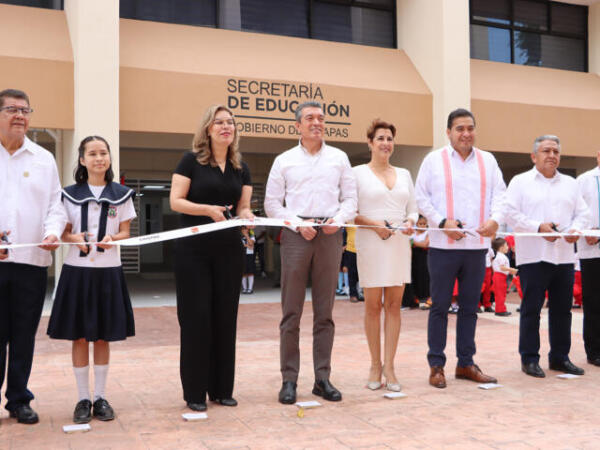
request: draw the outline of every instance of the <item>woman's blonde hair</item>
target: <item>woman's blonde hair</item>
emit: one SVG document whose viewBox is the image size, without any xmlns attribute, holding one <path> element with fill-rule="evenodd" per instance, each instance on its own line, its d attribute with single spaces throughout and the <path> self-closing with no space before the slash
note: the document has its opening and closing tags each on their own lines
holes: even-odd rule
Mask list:
<svg viewBox="0 0 600 450">
<path fill-rule="evenodd" d="M 216 114 L 221 111 L 225 111 L 229 113 L 234 121 L 234 141 L 228 146 L 227 158 L 231 163 L 235 169 L 241 169 L 241 155 L 238 148 L 239 141 L 239 137 L 235 121 L 235 117 L 230 109 L 223 105 L 211 105 L 205 112 L 201 120 L 193 139 L 193 147 L 192 151 L 197 155 L 197 161 L 204 165 L 209 164 L 213 167 L 217 165 L 212 153 L 211 140 L 208 132 L 215 119 Z"/>
</svg>

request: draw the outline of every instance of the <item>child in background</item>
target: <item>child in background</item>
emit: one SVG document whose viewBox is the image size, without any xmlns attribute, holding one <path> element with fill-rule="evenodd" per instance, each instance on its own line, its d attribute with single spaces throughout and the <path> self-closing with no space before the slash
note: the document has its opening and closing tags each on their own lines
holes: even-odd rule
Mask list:
<svg viewBox="0 0 600 450">
<path fill-rule="evenodd" d="M 338 275 L 338 285 L 336 291 L 336 295 L 349 295 L 349 289 L 348 270 L 345 264 L 345 254 L 347 242 L 347 229 L 343 227 L 342 231 L 343 241 L 343 248 L 342 257 L 340 263 L 340 269 Z"/>
<path fill-rule="evenodd" d="M 495 300 L 495 315 L 500 316 L 507 316 L 511 315 L 511 312 L 507 311 L 505 302 L 507 291 L 507 278 L 509 274 L 516 275 L 518 271 L 514 268 L 511 267 L 507 255 L 509 248 L 506 240 L 502 238 L 495 238 L 492 243 L 492 247 L 496 253 L 496 255 L 493 261 L 493 285 Z"/>
<path fill-rule="evenodd" d="M 578 309 L 582 308 L 582 283 L 580 263 L 579 259 L 576 253 L 576 260 L 574 268 L 575 269 L 574 276 L 574 280 L 573 295 L 574 299 L 573 308 Z"/>
<path fill-rule="evenodd" d="M 484 279 L 482 289 L 482 294 L 483 310 L 480 302 L 479 308 L 479 312 L 494 312 L 491 303 L 491 299 L 493 280 L 493 276 L 492 261 L 495 255 L 493 248 L 489 248 L 486 257 L 486 266 Z"/>
<path fill-rule="evenodd" d="M 255 239 L 254 232 L 243 225 L 242 230 L 242 241 L 246 251 L 244 272 L 242 280 L 242 294 L 252 294 L 253 292 L 255 265 L 255 253 L 254 255 Z"/>
<path fill-rule="evenodd" d="M 347 235 L 346 244 L 343 256 L 343 265 L 347 276 L 346 280 L 348 288 L 348 292 L 350 297 L 350 302 L 355 303 L 360 301 L 364 301 L 364 297 L 358 292 L 358 284 L 359 278 L 357 268 L 357 258 L 355 244 L 355 240 L 356 228 L 351 227 L 346 229 Z"/>
<path fill-rule="evenodd" d="M 134 191 L 112 181 L 114 176 L 112 169 L 109 143 L 101 136 L 88 136 L 79 145 L 79 156 L 75 176 L 76 183 L 63 189 L 63 203 L 67 212 L 68 222 L 62 236 L 63 241 L 78 244 L 70 246 L 61 272 L 48 327 L 48 335 L 54 339 L 72 340 L 72 362 L 78 390 L 79 399 L 73 414 L 73 422 L 78 423 L 87 423 L 94 417 L 103 421 L 113 420 L 115 416 L 113 409 L 105 398 L 105 391 L 109 362 L 109 342 L 123 340 L 135 334 L 133 312 L 121 264 L 119 247 L 109 243 L 130 237 L 130 222 L 136 215 L 132 199 L 135 195 Z M 92 403 L 89 390 L 89 345 L 91 341 L 93 346 L 95 389 Z"/>
<path fill-rule="evenodd" d="M 417 222 L 415 233 L 413 234 L 412 241 L 413 246 L 412 250 L 411 275 L 412 279 L 411 283 L 413 287 L 414 293 L 419 303 L 419 309 L 428 309 L 431 307 L 430 288 L 430 282 L 428 268 L 428 256 L 429 240 L 428 231 L 422 229 L 428 227 L 427 219 L 424 216 L 420 215 Z"/>
</svg>

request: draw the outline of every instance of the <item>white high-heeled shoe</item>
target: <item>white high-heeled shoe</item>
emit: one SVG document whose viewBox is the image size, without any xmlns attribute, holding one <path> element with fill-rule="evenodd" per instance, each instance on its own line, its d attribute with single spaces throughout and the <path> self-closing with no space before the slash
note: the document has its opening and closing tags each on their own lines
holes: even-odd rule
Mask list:
<svg viewBox="0 0 600 450">
<path fill-rule="evenodd" d="M 368 389 L 373 390 L 377 390 L 381 388 L 382 387 L 382 383 L 379 381 L 369 381 L 366 386 Z"/>
<path fill-rule="evenodd" d="M 394 383 L 386 382 L 386 390 L 394 392 L 400 392 L 402 388 L 402 386 L 398 383 Z"/>
</svg>

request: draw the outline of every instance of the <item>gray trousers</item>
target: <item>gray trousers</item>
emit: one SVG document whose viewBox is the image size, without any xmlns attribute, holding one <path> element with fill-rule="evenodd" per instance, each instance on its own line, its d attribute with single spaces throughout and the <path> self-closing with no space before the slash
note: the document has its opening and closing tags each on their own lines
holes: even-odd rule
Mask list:
<svg viewBox="0 0 600 450">
<path fill-rule="evenodd" d="M 280 362 L 283 381 L 297 382 L 300 364 L 299 340 L 300 322 L 303 310 L 309 273 L 312 281 L 313 335 L 313 359 L 315 379 L 329 379 L 331 368 L 331 356 L 335 328 L 332 315 L 336 287 L 342 252 L 342 230 L 328 236 L 320 230 L 316 237 L 309 242 L 299 234 L 284 228 L 281 241 L 282 279 L 282 319 L 280 325 Z"/>
</svg>

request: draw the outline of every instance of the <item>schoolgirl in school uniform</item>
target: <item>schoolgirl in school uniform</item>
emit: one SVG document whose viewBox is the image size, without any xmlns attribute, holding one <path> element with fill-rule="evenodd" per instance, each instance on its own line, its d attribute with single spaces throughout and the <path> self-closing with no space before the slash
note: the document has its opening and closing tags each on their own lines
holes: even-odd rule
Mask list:
<svg viewBox="0 0 600 450">
<path fill-rule="evenodd" d="M 62 237 L 63 241 L 77 244 L 70 247 L 62 269 L 48 327 L 48 334 L 51 338 L 72 340 L 72 359 L 79 397 L 73 419 L 75 423 L 88 423 L 93 416 L 101 420 L 114 420 L 114 411 L 105 398 L 105 390 L 109 360 L 109 342 L 123 340 L 135 334 L 133 312 L 121 264 L 119 247 L 109 243 L 130 237 L 130 222 L 136 215 L 132 199 L 136 195 L 133 190 L 113 182 L 109 144 L 104 138 L 97 136 L 88 136 L 79 145 L 79 158 L 75 176 L 76 184 L 66 187 L 62 192 L 63 202 L 69 219 Z M 89 342 L 94 342 L 94 370 L 95 386 L 92 404 L 89 388 Z"/>
</svg>

